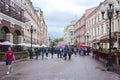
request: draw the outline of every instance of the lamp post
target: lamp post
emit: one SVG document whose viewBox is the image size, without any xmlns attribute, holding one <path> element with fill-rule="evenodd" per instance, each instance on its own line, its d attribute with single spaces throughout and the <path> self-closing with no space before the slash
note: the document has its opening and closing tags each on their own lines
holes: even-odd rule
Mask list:
<svg viewBox="0 0 120 80">
<path fill-rule="evenodd" d="M 49 46 L 51 46 L 51 38 L 49 36 Z"/>
<path fill-rule="evenodd" d="M 107 18 L 109 22 L 109 47 L 108 60 L 107 67 L 107 71 L 114 71 L 113 62 L 113 60 L 111 50 L 111 44 L 112 44 L 111 40 L 112 42 L 111 37 L 111 22 L 114 17 L 113 18 L 114 14 L 114 10 L 116 12 L 117 16 L 119 15 L 120 7 L 120 6 L 116 5 L 118 6 L 113 5 L 114 1 L 113 3 L 114 0 L 107 0 L 108 6 L 106 10 L 105 7 L 102 5 L 101 10 L 102 18 L 105 19 L 104 17 L 105 11 L 107 11 Z M 117 0 L 119 1 L 120 1 L 120 0 Z"/>
<path fill-rule="evenodd" d="M 87 32 L 86 38 L 87 36 L 87 45 L 89 45 L 88 38 L 89 40 L 89 36 Z"/>
<path fill-rule="evenodd" d="M 88 45 L 89 44 L 88 39 L 89 41 L 89 34 L 87 33 L 84 35 L 85 39 L 85 44 Z"/>
<path fill-rule="evenodd" d="M 33 27 L 32 25 L 30 29 L 31 37 L 31 44 L 30 55 L 30 59 L 33 59 L 32 47 L 32 37 L 33 31 Z"/>
</svg>

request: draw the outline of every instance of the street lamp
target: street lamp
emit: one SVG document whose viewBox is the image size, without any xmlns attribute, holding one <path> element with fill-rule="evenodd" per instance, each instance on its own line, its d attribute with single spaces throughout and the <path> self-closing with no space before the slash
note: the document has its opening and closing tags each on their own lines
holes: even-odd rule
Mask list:
<svg viewBox="0 0 120 80">
<path fill-rule="evenodd" d="M 109 21 L 109 50 L 108 57 L 108 61 L 107 65 L 108 63 L 107 67 L 107 71 L 114 71 L 113 63 L 111 49 L 111 43 L 112 45 L 111 40 L 111 22 L 113 18 L 114 14 L 115 11 L 117 16 L 119 15 L 120 7 L 120 6 L 116 5 L 117 6 L 113 5 L 114 1 L 113 3 L 114 0 L 107 0 L 108 6 L 106 10 L 105 7 L 102 5 L 101 10 L 102 18 L 105 19 L 104 17 L 105 11 L 107 11 L 107 17 Z M 117 0 L 119 1 L 120 1 L 120 0 Z"/>
<path fill-rule="evenodd" d="M 89 37 L 88 32 L 86 36 L 87 38 L 87 46 L 89 44 L 88 41 Z"/>
<path fill-rule="evenodd" d="M 88 43 L 89 38 L 89 34 L 87 34 L 89 33 L 85 34 L 85 40 L 86 38 L 85 42 L 87 46 L 89 42 Z"/>
<path fill-rule="evenodd" d="M 48 41 L 49 39 L 49 46 L 51 46 L 51 38 L 49 37 Z"/>
<path fill-rule="evenodd" d="M 34 31 L 35 31 L 37 30 L 32 28 L 34 27 L 32 25 L 30 29 L 31 37 L 31 44 L 30 55 L 29 55 L 31 60 L 32 58 L 33 60 L 33 56 L 32 47 L 32 35 Z"/>
</svg>

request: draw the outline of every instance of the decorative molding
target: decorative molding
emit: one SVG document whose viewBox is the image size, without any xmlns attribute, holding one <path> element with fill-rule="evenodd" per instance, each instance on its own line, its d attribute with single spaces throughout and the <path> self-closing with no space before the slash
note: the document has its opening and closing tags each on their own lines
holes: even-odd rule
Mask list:
<svg viewBox="0 0 120 80">
<path fill-rule="evenodd" d="M 7 21 L 13 23 L 18 24 L 16 25 L 23 26 L 24 28 L 25 24 L 25 23 L 19 21 L 11 17 L 4 14 L 0 13 L 0 18 L 2 18 Z"/>
<path fill-rule="evenodd" d="M 10 23 L 10 27 L 14 28 L 15 23 Z"/>
</svg>

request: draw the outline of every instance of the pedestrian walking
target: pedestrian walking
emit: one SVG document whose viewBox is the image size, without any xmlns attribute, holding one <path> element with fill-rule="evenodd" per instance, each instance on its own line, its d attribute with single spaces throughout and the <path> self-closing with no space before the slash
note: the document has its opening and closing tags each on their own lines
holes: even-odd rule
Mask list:
<svg viewBox="0 0 120 80">
<path fill-rule="evenodd" d="M 38 60 L 39 52 L 38 48 L 35 48 L 36 60 Z"/>
<path fill-rule="evenodd" d="M 57 58 L 60 58 L 60 48 L 57 48 Z"/>
<path fill-rule="evenodd" d="M 74 54 L 77 55 L 77 48 L 74 48 Z"/>
<path fill-rule="evenodd" d="M 67 57 L 68 49 L 66 48 L 64 48 L 64 58 L 66 61 Z"/>
<path fill-rule="evenodd" d="M 12 65 L 13 59 L 15 62 L 15 57 L 14 53 L 11 48 L 12 47 L 8 47 L 8 50 L 5 54 L 6 59 L 7 71 L 6 75 L 7 73 L 7 75 L 11 73 L 13 69 Z"/>
<path fill-rule="evenodd" d="M 90 51 L 90 47 L 87 47 L 87 55 L 89 55 Z"/>
<path fill-rule="evenodd" d="M 83 55 L 86 55 L 86 50 L 87 49 L 83 48 Z"/>
<path fill-rule="evenodd" d="M 68 50 L 68 55 L 70 61 L 71 59 L 72 51 L 70 47 Z"/>
<path fill-rule="evenodd" d="M 46 50 L 46 58 L 48 58 L 49 49 L 47 47 Z"/>
<path fill-rule="evenodd" d="M 79 48 L 79 55 L 83 55 L 80 53 L 82 52 L 82 48 Z"/>
<path fill-rule="evenodd" d="M 60 58 L 62 58 L 63 49 L 60 47 Z"/>
<path fill-rule="evenodd" d="M 54 52 L 54 48 L 52 46 L 50 51 L 51 53 L 51 58 L 53 58 Z"/>
<path fill-rule="evenodd" d="M 45 49 L 46 48 L 42 47 L 42 61 L 44 59 Z"/>
</svg>

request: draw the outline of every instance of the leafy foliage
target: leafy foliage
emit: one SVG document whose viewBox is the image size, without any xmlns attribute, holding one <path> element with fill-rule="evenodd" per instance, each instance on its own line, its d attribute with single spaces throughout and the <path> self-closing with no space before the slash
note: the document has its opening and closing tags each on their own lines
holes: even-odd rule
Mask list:
<svg viewBox="0 0 120 80">
<path fill-rule="evenodd" d="M 51 46 L 52 46 L 56 45 L 59 41 L 63 41 L 63 38 L 54 38 L 51 42 Z"/>
<path fill-rule="evenodd" d="M 13 36 L 17 36 L 17 33 L 15 32 L 14 31 Z"/>
<path fill-rule="evenodd" d="M 1 34 L 5 34 L 6 32 L 4 29 L 0 29 L 0 32 Z"/>
</svg>

